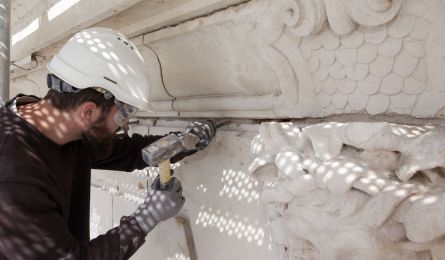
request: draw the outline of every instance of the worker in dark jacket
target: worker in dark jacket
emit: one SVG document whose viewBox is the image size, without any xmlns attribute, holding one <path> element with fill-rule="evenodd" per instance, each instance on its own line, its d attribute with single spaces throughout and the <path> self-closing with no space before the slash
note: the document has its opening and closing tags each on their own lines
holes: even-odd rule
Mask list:
<svg viewBox="0 0 445 260">
<path fill-rule="evenodd" d="M 161 189 L 159 179 L 155 180 L 145 200 L 133 214 L 121 218 L 120 225 L 90 241 L 89 234 L 90 182 L 92 168 L 130 171 L 147 167 L 142 158 L 141 149 L 161 137 L 160 136 L 116 135 L 117 130 L 125 125 L 138 109 L 148 109 L 149 79 L 145 63 L 140 53 L 124 36 L 110 29 L 92 28 L 76 34 L 54 57 L 48 66 L 48 85 L 51 89 L 43 99 L 31 96 L 19 95 L 0 108 L 0 259 L 127 259 L 144 243 L 146 235 L 160 222 L 176 215 L 184 204 L 180 182 L 173 177 L 173 184 Z M 214 134 L 211 124 L 195 122 L 185 130 L 200 136 L 199 149 L 206 146 Z M 182 153 L 171 159 L 173 163 L 191 153 Z"/>
</svg>

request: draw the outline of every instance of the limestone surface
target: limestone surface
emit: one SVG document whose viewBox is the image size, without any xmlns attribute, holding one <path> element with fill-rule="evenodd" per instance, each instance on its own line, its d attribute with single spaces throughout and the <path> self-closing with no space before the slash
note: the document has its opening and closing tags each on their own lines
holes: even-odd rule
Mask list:
<svg viewBox="0 0 445 260">
<path fill-rule="evenodd" d="M 445 248 L 445 211 L 443 206 L 445 199 L 445 128 L 435 125 L 425 125 L 421 126 L 363 122 L 343 123 L 331 122 L 302 127 L 289 123 L 263 123 L 260 128 L 260 134 L 252 140 L 251 153 L 254 158 L 249 172 L 263 184 L 262 202 L 268 210 L 274 242 L 281 251 L 281 260 L 306 259 L 440 259 Z M 264 160 L 260 165 L 257 160 Z"/>
<path fill-rule="evenodd" d="M 122 32 L 138 37 L 132 38 L 146 60 L 152 78 L 150 97 L 153 111 L 144 111 L 145 116 L 156 117 L 171 116 L 175 117 L 274 118 L 301 118 L 358 113 L 372 115 L 399 114 L 425 118 L 436 117 L 445 118 L 445 74 L 442 70 L 445 66 L 445 17 L 441 11 L 445 8 L 444 0 L 331 0 L 217 0 L 213 1 L 187 0 L 187 9 L 181 4 L 139 0 L 115 2 L 141 3 L 131 8 L 122 19 L 117 16 L 97 25 L 125 24 Z M 32 70 L 13 69 L 10 94 L 16 94 L 33 84 L 33 94 L 43 95 L 47 88 L 44 79 L 39 81 L 39 76 L 46 73 L 45 64 L 60 46 L 51 44 L 35 56 L 40 59 L 27 64 Z M 13 54 L 19 50 L 18 46 L 26 42 L 28 47 L 26 53 L 58 39 L 51 29 L 56 23 L 41 23 L 41 28 L 13 48 Z M 64 30 L 60 37 L 69 35 L 74 28 L 79 28 L 77 20 L 64 15 Z M 159 7 L 172 6 L 169 10 L 156 15 L 155 2 Z M 98 13 L 108 13 L 115 9 L 110 7 L 108 12 L 99 8 L 93 9 Z M 87 14 L 82 14 L 83 25 Z M 30 14 L 28 19 L 34 19 L 34 14 Z M 95 2 L 87 5 L 103 5 Z"/>
</svg>

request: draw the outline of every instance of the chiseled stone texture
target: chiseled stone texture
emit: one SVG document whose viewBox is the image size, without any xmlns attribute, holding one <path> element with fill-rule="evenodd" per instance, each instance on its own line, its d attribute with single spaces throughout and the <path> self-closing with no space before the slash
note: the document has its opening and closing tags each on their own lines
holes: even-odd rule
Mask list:
<svg viewBox="0 0 445 260">
<path fill-rule="evenodd" d="M 274 241 L 280 249 L 280 260 L 307 259 L 442 259 L 445 246 L 443 238 L 445 234 L 445 191 L 443 187 L 445 179 L 445 128 L 433 125 L 415 126 L 384 123 L 324 123 L 301 128 L 292 123 L 262 123 L 258 135 L 252 140 L 251 153 L 254 158 L 249 168 L 250 173 L 263 184 L 261 199 L 268 211 Z"/>
</svg>

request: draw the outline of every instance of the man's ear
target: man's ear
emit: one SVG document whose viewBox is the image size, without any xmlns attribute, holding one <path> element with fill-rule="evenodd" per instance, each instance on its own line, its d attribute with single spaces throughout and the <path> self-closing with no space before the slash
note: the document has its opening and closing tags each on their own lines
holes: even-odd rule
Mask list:
<svg viewBox="0 0 445 260">
<path fill-rule="evenodd" d="M 87 102 L 84 102 L 79 106 L 78 111 L 79 119 L 81 120 L 82 124 L 88 127 L 95 123 L 100 116 L 101 111 L 94 102 L 89 101 L 85 101 Z"/>
</svg>

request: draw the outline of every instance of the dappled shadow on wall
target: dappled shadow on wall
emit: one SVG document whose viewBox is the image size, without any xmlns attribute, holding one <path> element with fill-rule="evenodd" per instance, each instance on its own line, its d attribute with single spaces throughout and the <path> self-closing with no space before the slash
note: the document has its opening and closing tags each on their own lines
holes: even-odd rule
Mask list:
<svg viewBox="0 0 445 260">
<path fill-rule="evenodd" d="M 260 247 L 264 246 L 269 240 L 265 233 L 265 225 L 258 220 L 252 219 L 233 212 L 226 212 L 214 207 L 203 205 L 200 208 L 195 221 L 195 224 L 207 229 L 214 230 L 229 237 L 244 241 Z M 221 190 L 214 194 L 226 200 L 233 200 L 235 204 L 242 203 L 250 204 L 255 202 L 259 204 L 259 183 L 254 179 L 249 176 L 243 171 L 231 169 L 224 169 L 220 179 L 222 186 Z M 204 184 L 199 184 L 196 189 L 206 194 L 208 191 Z"/>
<path fill-rule="evenodd" d="M 237 239 L 246 241 L 255 245 L 259 246 L 263 246 L 265 242 L 265 234 L 264 227 L 260 225 L 259 221 L 253 221 L 246 217 L 243 217 L 237 214 L 234 214 L 230 212 L 223 212 L 220 210 L 216 210 L 211 207 L 201 206 L 198 216 L 196 220 L 195 224 L 200 226 L 218 231 L 218 232 Z"/>
<path fill-rule="evenodd" d="M 110 171 L 95 170 L 96 174 L 93 174 L 92 185 L 109 193 L 110 194 L 121 197 L 129 201 L 139 204 L 143 202 L 152 183 L 159 174 L 159 167 L 148 167 L 141 170 L 135 170 L 131 172 L 126 172 L 124 175 L 119 172 L 112 174 L 108 174 Z M 181 161 L 171 165 L 171 169 L 175 170 L 181 165 Z"/>
<path fill-rule="evenodd" d="M 260 184 L 256 180 L 247 175 L 244 171 L 238 171 L 231 169 L 225 169 L 222 174 L 221 181 L 224 184 L 222 190 L 218 193 L 222 197 L 226 197 L 230 199 L 235 199 L 238 201 L 245 201 L 249 203 L 256 201 L 258 202 L 260 195 L 258 189 Z"/>
</svg>

